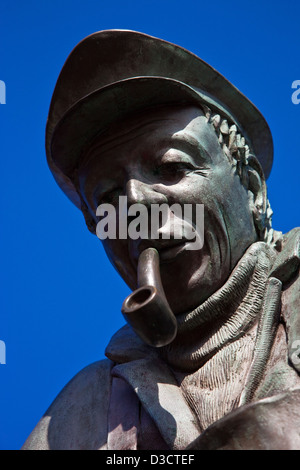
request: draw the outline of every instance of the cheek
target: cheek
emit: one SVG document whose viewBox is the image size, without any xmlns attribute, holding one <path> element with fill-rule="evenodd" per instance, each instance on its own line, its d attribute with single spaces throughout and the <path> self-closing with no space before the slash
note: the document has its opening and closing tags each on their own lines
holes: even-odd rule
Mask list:
<svg viewBox="0 0 300 470">
<path fill-rule="evenodd" d="M 89 212 L 96 222 L 96 212 L 97 208 L 94 200 L 93 199 L 93 189 L 91 185 L 87 184 L 86 180 L 84 177 L 80 177 L 79 180 L 79 185 L 80 195 L 82 199 L 85 203 L 89 211 Z"/>
<path fill-rule="evenodd" d="M 125 263 L 126 261 L 128 251 L 127 251 L 123 245 L 123 240 L 113 239 L 105 239 L 107 240 L 102 240 L 102 244 L 107 255 L 112 264 L 117 267 L 118 266 Z"/>
<path fill-rule="evenodd" d="M 242 184 L 238 175 L 234 174 L 233 169 L 229 163 L 218 167 L 213 170 L 213 172 L 199 187 L 199 194 L 203 199 L 203 203 L 207 202 L 212 207 L 219 207 L 224 213 L 228 212 L 235 212 L 237 208 L 239 213 L 241 208 L 245 209 L 245 204 L 247 205 L 248 192 Z"/>
<path fill-rule="evenodd" d="M 249 217 L 250 212 L 249 209 L 249 202 L 248 191 L 243 185 L 238 175 L 235 174 L 225 180 L 222 191 L 222 202 L 225 212 L 229 215 L 231 219 Z"/>
<path fill-rule="evenodd" d="M 206 176 L 191 174 L 186 177 L 184 181 L 172 187 L 172 202 L 179 202 L 182 204 L 202 204 L 208 208 L 217 206 L 219 202 L 221 202 L 224 196 L 224 184 L 225 178 L 222 171 L 217 169 L 212 172 L 212 171 Z M 228 189 L 226 188 L 227 193 L 230 189 L 230 184 Z"/>
<path fill-rule="evenodd" d="M 111 263 L 123 279 L 131 289 L 135 289 L 137 286 L 137 275 L 136 270 L 133 266 L 129 255 L 128 246 L 127 240 L 111 240 L 107 239 L 102 241 L 103 247 Z"/>
</svg>

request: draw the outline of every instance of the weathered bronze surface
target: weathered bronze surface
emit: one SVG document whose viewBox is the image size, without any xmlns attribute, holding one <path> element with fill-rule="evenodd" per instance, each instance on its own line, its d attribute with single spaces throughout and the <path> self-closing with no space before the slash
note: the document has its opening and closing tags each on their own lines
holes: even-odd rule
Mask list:
<svg viewBox="0 0 300 470">
<path fill-rule="evenodd" d="M 26 441 L 24 449 L 178 450 L 189 449 L 300 449 L 300 347 L 299 297 L 300 277 L 300 228 L 285 234 L 272 230 L 272 212 L 267 195 L 266 180 L 271 170 L 273 155 L 272 137 L 266 121 L 252 103 L 222 76 L 199 58 L 177 46 L 143 34 L 129 31 L 103 31 L 90 36 L 81 42 L 68 57 L 58 80 L 52 99 L 47 127 L 46 145 L 48 164 L 59 186 L 83 213 L 89 230 L 96 234 L 99 218 L 96 213 L 99 204 L 110 203 L 119 215 L 119 196 L 127 196 L 128 205 L 141 204 L 149 211 L 154 204 L 204 205 L 204 243 L 200 250 L 192 250 L 189 238 L 176 239 L 176 222 L 169 238 L 107 238 L 102 242 L 109 259 L 133 292 L 123 303 L 122 311 L 129 324 L 115 334 L 106 349 L 107 359 L 86 367 L 63 389 Z"/>
</svg>

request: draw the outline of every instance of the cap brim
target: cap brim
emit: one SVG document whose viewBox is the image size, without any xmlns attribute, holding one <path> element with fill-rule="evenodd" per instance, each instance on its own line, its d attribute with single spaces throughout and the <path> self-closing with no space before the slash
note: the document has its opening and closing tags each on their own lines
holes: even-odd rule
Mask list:
<svg viewBox="0 0 300 470">
<path fill-rule="evenodd" d="M 269 138 L 267 124 L 265 129 L 261 129 L 261 120 L 260 127 L 254 125 L 245 127 L 225 106 L 206 92 L 191 87 L 179 81 L 163 77 L 148 77 L 136 77 L 119 81 L 95 91 L 77 102 L 60 120 L 53 131 L 51 145 L 48 154 L 48 163 L 58 183 L 74 204 L 80 207 L 80 202 L 72 181 L 74 170 L 78 165 L 80 158 L 96 136 L 103 132 L 113 123 L 117 120 L 121 120 L 130 114 L 158 106 L 175 105 L 204 104 L 225 116 L 239 127 L 248 141 L 252 144 L 252 149 L 259 160 L 266 176 L 269 174 L 272 162 L 267 157 L 272 154 L 272 149 L 264 148 L 262 141 L 265 135 L 266 144 L 272 144 L 272 139 Z"/>
</svg>

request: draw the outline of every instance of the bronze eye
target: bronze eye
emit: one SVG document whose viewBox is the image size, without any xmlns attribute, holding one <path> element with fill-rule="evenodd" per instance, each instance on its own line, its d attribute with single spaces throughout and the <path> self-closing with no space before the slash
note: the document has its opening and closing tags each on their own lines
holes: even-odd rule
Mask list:
<svg viewBox="0 0 300 470">
<path fill-rule="evenodd" d="M 184 162 L 168 162 L 160 165 L 155 169 L 155 173 L 159 178 L 164 179 L 169 181 L 172 180 L 176 180 L 180 179 L 183 175 L 185 173 L 192 170 L 193 168 L 191 164 Z"/>
</svg>

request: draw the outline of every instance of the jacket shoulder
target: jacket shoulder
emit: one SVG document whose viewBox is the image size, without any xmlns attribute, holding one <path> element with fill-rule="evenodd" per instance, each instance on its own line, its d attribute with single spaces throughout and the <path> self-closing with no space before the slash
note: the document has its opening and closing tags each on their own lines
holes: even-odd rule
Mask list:
<svg viewBox="0 0 300 470">
<path fill-rule="evenodd" d="M 295 228 L 287 233 L 283 235 L 281 240 L 278 246 L 278 252 L 276 260 L 272 268 L 271 275 L 277 278 L 282 281 L 284 285 L 290 281 L 299 271 L 300 263 L 300 228 Z"/>
<path fill-rule="evenodd" d="M 53 402 L 25 442 L 21 450 L 64 450 L 79 449 L 95 450 L 100 449 L 106 445 L 107 437 L 107 412 L 109 404 L 111 377 L 110 379 L 110 373 L 113 363 L 107 359 L 96 362 L 86 367 L 73 377 L 69 383 L 65 386 Z"/>
</svg>

